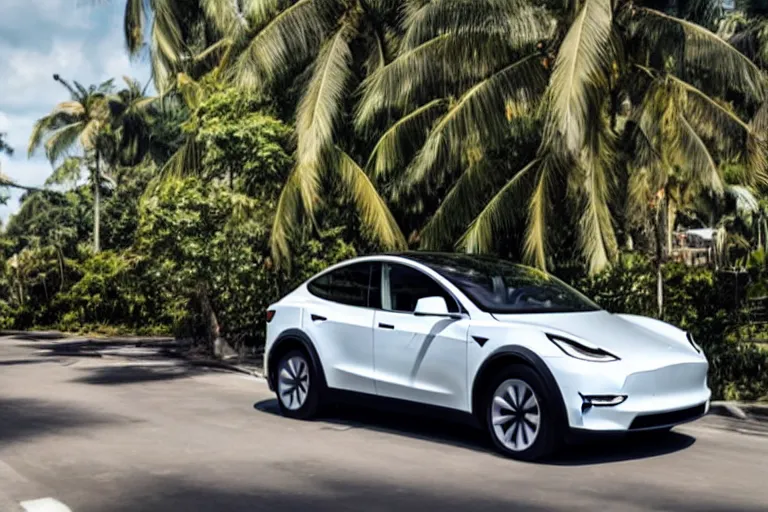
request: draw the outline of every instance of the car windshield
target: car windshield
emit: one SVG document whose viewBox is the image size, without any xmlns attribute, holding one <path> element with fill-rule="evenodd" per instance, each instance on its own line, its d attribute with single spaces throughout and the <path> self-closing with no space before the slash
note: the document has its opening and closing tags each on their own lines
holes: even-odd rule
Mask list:
<svg viewBox="0 0 768 512">
<path fill-rule="evenodd" d="M 486 311 L 500 314 L 529 313 L 582 312 L 601 310 L 601 308 L 585 296 L 553 276 L 539 270 L 493 258 L 470 255 L 445 255 L 424 253 L 411 256 L 416 260 L 430 267 L 455 285 L 473 301 L 477 306 Z"/>
</svg>

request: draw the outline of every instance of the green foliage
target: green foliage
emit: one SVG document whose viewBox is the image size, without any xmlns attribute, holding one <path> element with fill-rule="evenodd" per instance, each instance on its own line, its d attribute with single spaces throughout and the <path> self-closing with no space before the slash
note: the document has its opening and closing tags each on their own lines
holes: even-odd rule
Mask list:
<svg viewBox="0 0 768 512">
<path fill-rule="evenodd" d="M 288 175 L 286 171 L 292 164 L 290 149 L 292 132 L 289 127 L 259 110 L 264 106 L 250 95 L 233 87 L 213 94 L 203 103 L 190 120 L 188 129 L 196 133 L 196 140 L 203 149 L 202 165 L 207 179 L 230 179 L 239 183 L 238 190 L 247 191 L 251 197 L 272 203 L 261 206 L 270 211 L 277 205 L 275 199 Z"/>
<path fill-rule="evenodd" d="M 169 276 L 163 282 L 171 294 L 176 298 L 170 314 L 177 319 L 177 329 L 192 328 L 187 334 L 199 335 L 203 313 L 198 309 L 201 296 L 206 295 L 216 315 L 222 335 L 230 339 L 253 343 L 262 340 L 265 308 L 300 279 L 329 264 L 355 254 L 350 246 L 338 238 L 340 228 L 321 232 L 318 239 L 306 242 L 301 249 L 302 258 L 296 262 L 296 276 L 291 278 L 282 272 L 276 272 L 269 258 L 269 202 L 256 202 L 221 185 L 208 185 L 195 177 L 172 183 L 141 207 L 141 221 L 137 236 L 137 250 L 152 260 L 157 275 Z M 237 218 L 239 210 L 248 211 L 247 215 Z"/>
<path fill-rule="evenodd" d="M 317 233 L 305 233 L 295 241 L 297 254 L 291 274 L 276 270 L 270 258 L 269 236 L 279 195 L 292 164 L 292 130 L 270 115 L 260 103 L 237 89 L 218 87 L 200 102 L 183 127 L 201 148 L 200 175 L 167 179 L 163 185 L 146 194 L 147 187 L 159 169 L 151 157 L 132 167 L 114 167 L 115 188 L 104 190 L 102 218 L 104 251 L 95 254 L 86 247 L 92 225 L 92 187 L 82 185 L 62 194 L 46 191 L 26 195 L 20 212 L 12 218 L 1 240 L 4 259 L 14 263 L 4 266 L 0 286 L 9 298 L 0 302 L 0 326 L 23 328 L 47 326 L 70 331 L 166 333 L 206 338 L 210 315 L 204 310 L 208 304 L 223 336 L 231 341 L 256 344 L 263 340 L 265 307 L 302 281 L 328 265 L 358 254 L 346 240 L 357 235 L 345 225 L 350 222 L 338 205 L 332 204 L 324 218 L 319 219 Z"/>
</svg>

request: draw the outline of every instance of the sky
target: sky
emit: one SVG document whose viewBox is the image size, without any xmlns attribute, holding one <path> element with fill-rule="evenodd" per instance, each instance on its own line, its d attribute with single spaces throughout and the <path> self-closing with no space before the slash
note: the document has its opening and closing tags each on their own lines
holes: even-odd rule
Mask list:
<svg viewBox="0 0 768 512">
<path fill-rule="evenodd" d="M 15 149 L 13 157 L 0 156 L 0 170 L 18 183 L 29 186 L 41 186 L 53 170 L 42 152 L 28 159 L 26 147 L 34 122 L 49 112 L 58 103 L 69 99 L 68 91 L 51 77 L 56 72 L 69 81 L 76 80 L 86 86 L 114 77 L 116 86 L 121 85 L 123 75 L 131 76 L 146 84 L 150 75 L 147 59 L 131 62 L 125 49 L 122 27 L 122 16 L 126 0 L 0 0 L 0 133 L 5 132 L 7 142 Z M 11 198 L 5 206 L 0 205 L 0 222 L 5 223 L 9 215 L 18 210 L 21 190 L 11 189 Z"/>
</svg>

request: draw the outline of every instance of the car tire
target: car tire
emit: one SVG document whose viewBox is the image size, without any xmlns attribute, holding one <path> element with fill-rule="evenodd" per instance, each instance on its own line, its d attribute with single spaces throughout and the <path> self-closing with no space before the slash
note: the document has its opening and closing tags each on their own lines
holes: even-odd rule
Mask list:
<svg viewBox="0 0 768 512">
<path fill-rule="evenodd" d="M 485 423 L 492 441 L 497 450 L 504 455 L 517 460 L 532 461 L 544 458 L 553 454 L 562 444 L 562 426 L 558 422 L 554 407 L 553 390 L 549 389 L 536 371 L 526 365 L 511 365 L 492 376 L 486 389 Z"/>
<path fill-rule="evenodd" d="M 298 350 L 291 350 L 282 356 L 278 362 L 275 380 L 275 390 L 281 414 L 289 418 L 305 420 L 311 419 L 317 415 L 320 407 L 322 388 L 322 384 L 310 359 L 304 351 Z"/>
</svg>

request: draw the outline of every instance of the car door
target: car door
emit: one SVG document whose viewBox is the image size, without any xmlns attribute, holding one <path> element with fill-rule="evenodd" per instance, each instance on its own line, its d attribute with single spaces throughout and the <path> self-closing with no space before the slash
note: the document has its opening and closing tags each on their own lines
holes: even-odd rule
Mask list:
<svg viewBox="0 0 768 512">
<path fill-rule="evenodd" d="M 432 278 L 416 268 L 400 264 L 383 263 L 381 269 L 382 305 L 375 313 L 374 326 L 374 371 L 377 393 L 382 396 L 469 411 L 467 400 L 467 339 L 469 323 L 467 318 L 460 319 L 430 316 L 418 316 L 413 313 L 418 299 L 425 297 L 444 296 L 450 312 L 459 313 L 461 308 L 455 298 Z"/>
<path fill-rule="evenodd" d="M 308 291 L 316 297 L 306 306 L 302 321 L 302 328 L 314 342 L 323 365 L 328 386 L 332 388 L 374 394 L 375 390 L 373 374 L 373 335 L 374 307 L 378 307 L 380 299 L 380 265 L 375 263 L 363 262 L 345 266 L 320 276 L 308 284 Z"/>
</svg>

